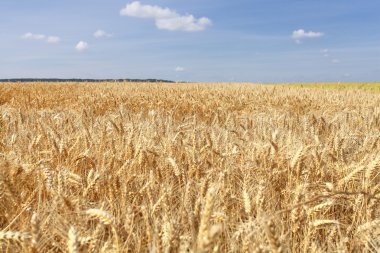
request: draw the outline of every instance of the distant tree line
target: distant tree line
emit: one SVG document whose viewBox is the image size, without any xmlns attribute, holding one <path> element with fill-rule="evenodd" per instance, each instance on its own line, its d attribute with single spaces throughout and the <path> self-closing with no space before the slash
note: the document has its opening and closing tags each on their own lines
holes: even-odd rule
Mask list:
<svg viewBox="0 0 380 253">
<path fill-rule="evenodd" d="M 78 78 L 70 79 L 50 78 L 14 78 L 10 79 L 0 79 L 0 82 L 153 82 L 151 83 L 159 82 L 172 83 L 174 82 L 169 80 L 155 79 L 76 79 Z"/>
</svg>

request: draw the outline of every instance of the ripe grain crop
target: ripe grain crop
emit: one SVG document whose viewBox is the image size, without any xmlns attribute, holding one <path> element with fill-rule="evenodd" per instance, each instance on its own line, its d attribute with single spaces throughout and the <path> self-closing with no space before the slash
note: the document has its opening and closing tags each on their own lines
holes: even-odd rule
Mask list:
<svg viewBox="0 0 380 253">
<path fill-rule="evenodd" d="M 380 83 L 378 82 L 358 83 L 353 82 L 349 83 L 342 83 L 339 82 L 335 83 L 303 83 L 287 84 L 289 85 L 298 87 L 311 88 L 325 89 L 340 90 L 361 90 L 366 91 L 379 92 L 380 90 Z"/>
<path fill-rule="evenodd" d="M 349 89 L 343 90 L 310 89 L 292 86 L 239 84 L 162 84 L 140 83 L 3 83 L 0 89 L 0 252 L 294 252 L 380 252 L 380 172 L 380 95 L 366 90 Z"/>
</svg>

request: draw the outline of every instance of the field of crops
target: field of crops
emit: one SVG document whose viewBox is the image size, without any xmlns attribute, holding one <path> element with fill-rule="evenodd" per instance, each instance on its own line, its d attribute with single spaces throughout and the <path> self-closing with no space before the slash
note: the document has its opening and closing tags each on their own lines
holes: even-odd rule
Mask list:
<svg viewBox="0 0 380 253">
<path fill-rule="evenodd" d="M 361 90 L 366 91 L 379 92 L 380 90 L 380 83 L 377 83 L 374 82 L 370 83 L 305 83 L 289 84 L 292 86 L 308 88 L 320 88 L 324 89 L 343 90 Z"/>
<path fill-rule="evenodd" d="M 363 89 L 310 89 L 294 86 L 238 84 L 59 83 L 7 83 L 0 86 L 0 252 L 281 252 L 375 252 L 380 250 L 380 94 Z"/>
</svg>

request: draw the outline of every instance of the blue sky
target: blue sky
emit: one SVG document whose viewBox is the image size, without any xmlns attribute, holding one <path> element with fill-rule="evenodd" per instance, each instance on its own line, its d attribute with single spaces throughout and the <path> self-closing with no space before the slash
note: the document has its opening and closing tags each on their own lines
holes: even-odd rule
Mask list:
<svg viewBox="0 0 380 253">
<path fill-rule="evenodd" d="M 347 81 L 380 81 L 380 0 L 181 0 L 141 1 L 109 0 L 0 0 L 0 78 L 34 77 L 39 78 L 57 77 L 62 78 L 155 78 L 190 81 L 294 82 Z"/>
</svg>

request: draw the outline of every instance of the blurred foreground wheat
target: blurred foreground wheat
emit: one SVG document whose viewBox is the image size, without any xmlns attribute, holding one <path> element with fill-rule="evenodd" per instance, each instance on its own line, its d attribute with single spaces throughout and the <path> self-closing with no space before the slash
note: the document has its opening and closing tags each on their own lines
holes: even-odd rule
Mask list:
<svg viewBox="0 0 380 253">
<path fill-rule="evenodd" d="M 78 84 L 29 83 L 25 84 L 0 84 L 0 252 L 350 252 L 354 251 L 375 252 L 380 251 L 379 207 L 380 189 L 380 95 L 356 90 L 334 91 L 304 89 L 293 87 L 240 84 L 160 84 L 94 83 Z"/>
</svg>

